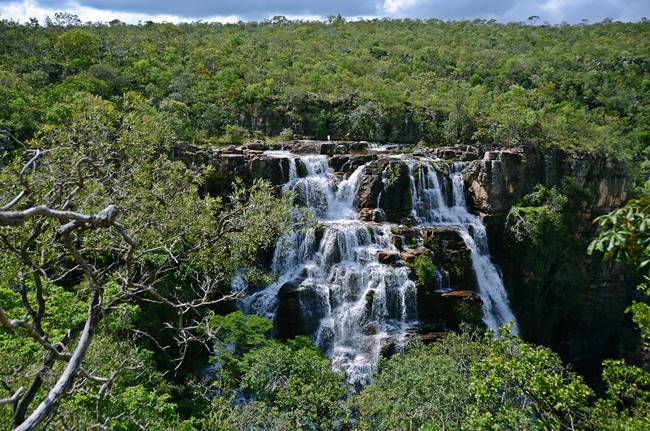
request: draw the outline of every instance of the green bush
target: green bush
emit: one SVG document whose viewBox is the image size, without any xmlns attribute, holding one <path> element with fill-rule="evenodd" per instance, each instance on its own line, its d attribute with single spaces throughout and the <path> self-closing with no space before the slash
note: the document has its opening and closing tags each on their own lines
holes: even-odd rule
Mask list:
<svg viewBox="0 0 650 431">
<path fill-rule="evenodd" d="M 415 274 L 417 281 L 423 286 L 432 286 L 435 282 L 435 276 L 436 268 L 434 264 L 428 256 L 423 255 L 415 256 L 415 258 L 409 265 L 411 269 Z"/>
</svg>

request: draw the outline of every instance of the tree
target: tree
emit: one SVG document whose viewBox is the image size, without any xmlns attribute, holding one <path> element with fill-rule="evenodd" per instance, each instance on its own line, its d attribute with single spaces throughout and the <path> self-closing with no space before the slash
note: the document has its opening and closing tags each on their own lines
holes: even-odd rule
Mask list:
<svg viewBox="0 0 650 431">
<path fill-rule="evenodd" d="M 175 370 L 179 371 L 191 346 L 204 341 L 198 327 L 211 316 L 213 306 L 228 299 L 229 282 L 234 270 L 250 268 L 258 248 L 269 246 L 290 224 L 289 201 L 271 197 L 271 187 L 258 181 L 248 191 L 237 185 L 229 200 L 198 196 L 203 174 L 167 158 L 172 134 L 139 95 L 127 94 L 122 115 L 112 103 L 86 96 L 76 100 L 67 124 L 51 128 L 38 139 L 24 145 L 1 171 L 0 257 L 0 323 L 6 343 L 27 338 L 30 354 L 15 359 L 13 374 L 6 375 L 3 403 L 14 406 L 13 422 L 17 430 L 31 429 L 58 414 L 56 408 L 71 393 L 78 393 L 80 384 L 98 382 L 110 387 L 120 370 L 108 376 L 94 375 L 87 369 L 86 358 L 96 336 L 102 332 L 101 324 L 114 315 L 127 312 L 131 304 L 160 307 L 171 317 L 162 328 L 174 342 L 174 348 L 165 347 Z M 72 292 L 70 304 L 63 305 L 65 313 L 74 312 L 75 318 L 55 320 L 58 299 L 65 291 Z M 123 330 L 147 338 L 137 327 L 125 326 Z M 25 369 L 39 370 L 26 382 Z M 1 355 L 13 355 L 14 350 L 1 349 Z"/>
<path fill-rule="evenodd" d="M 477 361 L 485 354 L 484 349 L 477 341 L 475 337 L 467 334 L 449 334 L 439 341 L 429 345 L 417 346 L 411 349 L 403 356 L 399 355 L 382 362 L 379 373 L 375 378 L 375 384 L 365 387 L 354 401 L 354 405 L 359 411 L 359 425 L 362 430 L 431 429 L 459 429 L 466 421 L 469 414 L 471 394 L 468 390 L 470 378 L 470 366 Z"/>
<path fill-rule="evenodd" d="M 645 195 L 637 199 L 632 199 L 623 207 L 595 219 L 594 223 L 600 227 L 600 232 L 589 246 L 588 253 L 601 252 L 606 258 L 615 259 L 629 264 L 643 276 L 644 280 L 637 288 L 643 301 L 635 301 L 627 309 L 640 330 L 646 353 L 650 350 L 650 306 L 647 301 L 650 294 L 650 202 L 650 196 Z M 597 402 L 592 419 L 597 429 L 644 429 L 650 426 L 650 374 L 647 369 L 647 363 L 645 368 L 631 365 L 622 360 L 609 360 L 604 362 L 603 378 L 607 386 L 606 396 Z"/>
<path fill-rule="evenodd" d="M 268 338 L 273 323 L 265 318 L 243 315 L 240 311 L 224 316 L 215 316 L 207 325 L 216 340 L 213 350 L 212 378 L 211 391 L 219 396 L 209 397 L 210 405 L 206 407 L 207 413 L 202 421 L 202 427 L 209 429 L 275 429 L 326 430 L 339 428 L 347 423 L 348 413 L 344 400 L 348 392 L 343 373 L 332 370 L 332 364 L 312 343 L 309 338 L 299 337 L 284 343 Z"/>
<path fill-rule="evenodd" d="M 650 293 L 650 247 L 650 196 L 644 196 L 638 199 L 631 200 L 623 207 L 603 216 L 598 217 L 594 221 L 601 229 L 598 236 L 590 243 L 588 251 L 591 255 L 596 251 L 603 253 L 605 257 L 618 260 L 630 264 L 643 274 L 645 282 L 639 285 L 638 289 L 641 295 L 646 298 L 645 302 L 635 301 L 627 310 L 633 314 L 633 319 L 640 329 L 645 342 L 650 343 L 650 305 L 646 302 Z M 650 349 L 650 344 L 645 347 Z"/>
<path fill-rule="evenodd" d="M 68 61 L 69 67 L 73 68 L 77 67 L 86 68 L 92 63 L 98 53 L 99 43 L 99 38 L 94 34 L 83 28 L 77 28 L 66 31 L 57 38 L 56 48 L 60 50 L 64 58 Z"/>
<path fill-rule="evenodd" d="M 515 337 L 511 337 L 502 329 L 504 336 L 496 338 L 489 337 L 484 340 L 488 352 L 486 356 L 472 366 L 472 374 L 469 391 L 474 399 L 468 424 L 470 429 L 533 430 L 551 430 L 576 429 L 586 414 L 585 409 L 592 394 L 591 389 L 583 382 L 582 378 L 569 371 L 556 353 L 547 348 L 527 344 Z"/>
<path fill-rule="evenodd" d="M 590 418 L 589 401 L 592 392 L 580 377 L 569 371 L 558 356 L 549 349 L 529 344 L 509 335 L 509 329 L 505 326 L 500 329 L 502 336 L 495 338 L 491 332 L 482 336 L 475 334 L 448 334 L 444 338 L 429 345 L 418 346 L 383 362 L 379 373 L 375 378 L 376 383 L 363 389 L 353 402 L 359 412 L 359 425 L 362 430 L 429 429 L 475 430 L 481 429 L 518 430 L 522 429 L 541 430 L 579 429 Z"/>
</svg>

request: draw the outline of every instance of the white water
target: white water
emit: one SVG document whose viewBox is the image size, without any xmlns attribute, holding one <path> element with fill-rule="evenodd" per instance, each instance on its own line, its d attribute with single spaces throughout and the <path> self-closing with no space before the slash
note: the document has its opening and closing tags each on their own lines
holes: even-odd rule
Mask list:
<svg viewBox="0 0 650 431">
<path fill-rule="evenodd" d="M 414 215 L 419 225 L 453 225 L 459 227 L 459 231 L 465 243 L 470 250 L 473 268 L 476 275 L 479 293 L 483 302 L 484 314 L 483 320 L 488 327 L 494 329 L 505 323 L 512 322 L 512 333 L 517 335 L 519 331 L 516 319 L 510 308 L 506 290 L 498 270 L 490 258 L 485 227 L 479 218 L 469 213 L 465 201 L 464 184 L 461 172 L 463 163 L 456 163 L 444 174 L 450 177 L 452 186 L 451 205 L 448 204 L 444 194 L 445 188 L 440 184 L 438 169 L 434 161 L 424 160 L 409 163 L 412 181 Z M 417 171 L 418 175 L 416 179 L 413 171 Z"/>
<path fill-rule="evenodd" d="M 407 331 L 417 323 L 416 288 L 405 266 L 396 267 L 379 263 L 377 256 L 378 250 L 398 252 L 391 241 L 390 225 L 361 222 L 356 219 L 355 201 L 364 167 L 360 167 L 347 179 L 339 181 L 328 167 L 326 156 L 300 156 L 300 162 L 305 166 L 306 176 L 300 179 L 297 174 L 296 156 L 283 152 L 268 153 L 273 156 L 290 158 L 289 180 L 283 189 L 295 192 L 300 203 L 313 210 L 322 226 L 320 237 L 317 228 L 312 227 L 296 231 L 277 242 L 272 267 L 279 280 L 242 300 L 242 309 L 274 319 L 278 303 L 278 293 L 286 283 L 297 285 L 297 293 L 310 292 L 310 305 L 301 307 L 301 318 L 313 319 L 318 328 L 312 336 L 315 342 L 332 360 L 334 367 L 345 371 L 351 383 L 367 383 L 383 349 L 392 346 L 399 349 L 405 344 Z M 471 257 L 484 307 L 484 321 L 491 328 L 515 319 L 509 308 L 506 293 L 498 271 L 489 258 L 485 228 L 478 218 L 467 212 L 459 164 L 442 175 L 451 179 L 451 204 L 446 201 L 445 187 L 441 185 L 433 160 L 404 160 L 409 163 L 413 201 L 413 216 L 420 225 L 456 225 L 471 252 Z M 442 276 L 439 287 L 445 289 Z M 513 331 L 518 332 L 515 321 Z"/>
<path fill-rule="evenodd" d="M 407 267 L 392 267 L 378 262 L 377 252 L 381 250 L 398 251 L 391 242 L 390 226 L 367 223 L 356 220 L 355 200 L 363 167 L 359 167 L 349 178 L 339 182 L 328 168 L 326 156 L 301 156 L 300 160 L 306 167 L 307 175 L 303 178 L 295 178 L 291 175 L 285 189 L 295 191 L 299 202 L 313 210 L 322 226 L 322 239 L 317 241 L 315 228 L 300 230 L 279 241 L 276 247 L 273 260 L 273 269 L 279 276 L 278 280 L 264 289 L 246 298 L 242 303 L 244 310 L 273 318 L 276 310 L 278 292 L 288 281 L 299 280 L 299 290 L 309 289 L 316 293 L 319 300 L 319 326 L 313 337 L 315 342 L 332 360 L 334 367 L 346 371 L 350 383 L 366 383 L 378 361 L 382 349 L 390 344 L 398 347 L 405 343 L 407 329 L 416 322 L 416 285 L 409 279 Z"/>
</svg>

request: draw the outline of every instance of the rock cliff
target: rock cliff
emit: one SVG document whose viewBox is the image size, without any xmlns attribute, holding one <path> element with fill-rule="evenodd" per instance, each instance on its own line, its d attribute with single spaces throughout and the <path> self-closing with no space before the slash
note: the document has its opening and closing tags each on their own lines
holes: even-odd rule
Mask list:
<svg viewBox="0 0 650 431">
<path fill-rule="evenodd" d="M 608 212 L 622 204 L 627 198 L 628 179 L 626 165 L 610 156 L 576 152 L 568 153 L 558 149 L 549 149 L 545 150 L 517 148 L 513 149 L 487 152 L 482 159 L 470 162 L 463 172 L 469 203 L 477 212 L 489 215 L 496 215 L 509 211 L 513 204 L 527 194 L 532 192 L 535 185 L 540 184 L 547 186 L 559 185 L 565 176 L 575 180 L 578 186 L 585 188 L 591 192 L 593 200 L 589 208 L 595 214 Z"/>
</svg>

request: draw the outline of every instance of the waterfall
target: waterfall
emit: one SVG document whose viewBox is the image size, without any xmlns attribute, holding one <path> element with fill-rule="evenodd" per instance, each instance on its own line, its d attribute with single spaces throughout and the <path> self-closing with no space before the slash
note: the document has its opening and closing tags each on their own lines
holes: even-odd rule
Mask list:
<svg viewBox="0 0 650 431">
<path fill-rule="evenodd" d="M 508 322 L 512 322 L 512 331 L 514 335 L 519 333 L 518 325 L 515 317 L 510 308 L 507 294 L 500 274 L 490 257 L 486 229 L 480 219 L 469 212 L 466 206 L 463 180 L 461 172 L 463 167 L 463 163 L 455 163 L 448 168 L 445 176 L 451 178 L 452 192 L 452 201 L 450 207 L 446 202 L 439 177 L 441 167 L 437 166 L 435 161 L 428 160 L 410 162 L 409 166 L 413 192 L 413 206 L 416 219 L 420 225 L 453 225 L 458 227 L 462 238 L 469 249 L 473 268 L 476 275 L 479 293 L 483 302 L 484 314 L 483 320 L 489 328 L 496 329 L 501 325 Z M 414 171 L 419 174 L 415 179 Z"/>
<path fill-rule="evenodd" d="M 310 302 L 312 310 L 300 310 L 318 320 L 317 329 L 313 335 L 314 342 L 332 359 L 333 366 L 345 371 L 351 383 L 367 383 L 384 348 L 391 346 L 399 349 L 406 342 L 406 332 L 416 321 L 416 289 L 406 266 L 394 267 L 380 263 L 376 254 L 380 251 L 399 252 L 391 242 L 390 226 L 361 222 L 356 219 L 355 201 L 364 167 L 357 168 L 347 179 L 337 182 L 336 176 L 328 169 L 326 156 L 299 156 L 306 169 L 306 175 L 302 178 L 290 176 L 290 180 L 283 188 L 295 192 L 298 202 L 314 211 L 322 230 L 322 238 L 318 240 L 315 226 L 296 231 L 277 241 L 272 266 L 278 277 L 277 281 L 245 298 L 241 304 L 244 311 L 273 318 L 278 304 L 278 293 L 288 283 L 298 284 L 298 291 L 309 291 L 311 301 L 314 297 L 317 303 Z M 295 160 L 291 159 L 290 166 L 295 166 Z M 286 154 L 274 153 L 280 157 Z"/>
<path fill-rule="evenodd" d="M 357 220 L 356 199 L 365 165 L 358 168 L 346 179 L 341 180 L 329 169 L 327 156 L 318 155 L 296 155 L 285 152 L 266 152 L 270 155 L 289 159 L 289 179 L 282 189 L 295 193 L 297 202 L 315 212 L 318 224 L 292 232 L 277 241 L 271 266 L 278 276 L 276 281 L 241 300 L 243 311 L 277 319 L 278 297 L 284 293 L 292 295 L 300 308 L 300 319 L 308 322 L 311 338 L 331 359 L 334 367 L 345 371 L 351 384 L 366 384 L 385 349 L 401 349 L 405 344 L 408 330 L 417 324 L 417 287 L 409 277 L 409 268 L 403 264 L 389 265 L 379 261 L 378 252 L 398 254 L 399 250 L 392 244 L 391 225 L 365 222 Z M 517 333 L 516 321 L 509 307 L 506 292 L 498 270 L 490 260 L 485 229 L 481 221 L 467 210 L 461 173 L 463 164 L 447 166 L 428 159 L 398 157 L 409 167 L 413 219 L 421 226 L 453 225 L 458 227 L 462 238 L 470 251 L 473 268 L 476 274 L 479 294 L 484 304 L 484 321 L 489 328 L 496 328 L 502 323 L 513 321 L 513 332 Z M 440 292 L 448 288 L 440 271 L 436 275 Z M 381 174 L 384 188 L 388 182 L 388 165 Z M 297 160 L 304 168 L 298 176 Z M 239 279 L 233 286 L 241 286 Z"/>
</svg>

